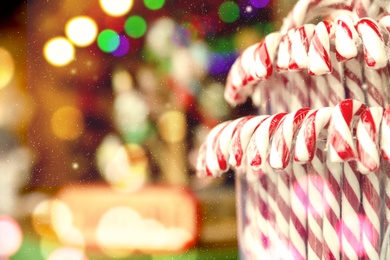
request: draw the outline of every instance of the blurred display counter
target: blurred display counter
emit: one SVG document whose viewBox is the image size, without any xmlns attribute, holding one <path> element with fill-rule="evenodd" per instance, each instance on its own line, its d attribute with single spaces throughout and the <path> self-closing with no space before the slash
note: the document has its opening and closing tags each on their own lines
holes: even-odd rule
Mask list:
<svg viewBox="0 0 390 260">
<path fill-rule="evenodd" d="M 11 259 L 35 260 L 41 259 L 58 260 L 50 257 L 57 250 L 74 250 L 86 255 L 88 259 L 221 259 L 237 259 L 237 253 L 234 187 L 222 187 L 218 186 L 206 188 L 195 192 L 187 187 L 167 185 L 147 185 L 140 189 L 129 193 L 117 191 L 108 185 L 102 184 L 77 184 L 64 187 L 54 195 L 38 203 L 32 213 L 20 223 L 24 232 L 23 237 L 23 243 L 20 249 Z"/>
</svg>

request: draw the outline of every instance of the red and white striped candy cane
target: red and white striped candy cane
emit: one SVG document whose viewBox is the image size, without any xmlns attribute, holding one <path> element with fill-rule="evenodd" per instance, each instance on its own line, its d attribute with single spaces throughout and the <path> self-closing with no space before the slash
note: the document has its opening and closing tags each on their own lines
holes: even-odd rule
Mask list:
<svg viewBox="0 0 390 260">
<path fill-rule="evenodd" d="M 381 132 L 380 145 L 382 156 L 385 161 L 383 164 L 389 168 L 390 154 L 390 106 L 384 110 L 383 117 L 381 127 Z M 388 228 L 390 224 L 390 170 L 389 172 L 385 166 L 384 169 L 385 173 L 383 177 L 385 187 L 384 210 L 385 208 L 384 230 Z"/>
<path fill-rule="evenodd" d="M 350 59 L 356 57 L 358 52 L 356 42 L 358 38 L 358 34 L 355 28 L 354 23 L 351 16 L 346 14 L 343 14 L 335 18 L 335 43 L 337 59 L 339 61 L 345 61 Z"/>
<path fill-rule="evenodd" d="M 284 19 L 283 24 L 281 28 L 281 33 L 286 33 L 289 29 L 293 28 L 297 28 L 305 23 L 308 23 L 320 16 L 324 16 L 333 12 L 341 9 L 350 10 L 352 9 L 351 5 L 348 1 L 342 0 L 325 0 L 327 1 L 321 0 L 300 0 L 296 4 L 286 17 Z"/>
<path fill-rule="evenodd" d="M 358 168 L 363 175 L 361 176 L 362 196 L 362 203 L 363 217 L 361 226 L 363 251 L 362 259 L 379 259 L 381 231 L 380 218 L 380 206 L 381 202 L 380 193 L 380 184 L 378 168 L 380 163 L 379 158 L 379 139 L 380 125 L 383 115 L 383 107 L 371 107 L 363 112 L 358 123 L 356 133 L 358 157 Z"/>
<path fill-rule="evenodd" d="M 258 116 L 250 118 L 247 120 L 241 120 L 237 125 L 233 135 L 231 139 L 229 151 L 230 156 L 229 157 L 229 164 L 235 169 L 239 168 L 243 165 L 246 165 L 243 161 L 246 156 L 246 149 L 252 135 L 257 128 L 268 116 L 261 115 L 263 116 Z"/>
<path fill-rule="evenodd" d="M 363 112 L 360 117 L 359 121 L 357 125 L 356 138 L 356 144 L 358 156 L 358 168 L 361 173 L 366 174 L 377 171 L 380 165 L 379 138 L 379 129 L 383 116 L 383 107 L 371 107 Z"/>
<path fill-rule="evenodd" d="M 199 152 L 198 160 L 197 165 L 197 174 L 200 176 L 213 176 L 212 170 L 217 168 L 217 162 L 215 154 L 213 150 L 213 145 L 217 141 L 216 137 L 221 130 L 228 124 L 229 124 L 229 121 L 219 124 L 211 129 L 205 141 L 201 146 Z"/>
<path fill-rule="evenodd" d="M 251 138 L 246 150 L 248 163 L 254 170 L 258 170 L 263 163 L 267 160 L 268 154 L 268 150 L 269 144 L 281 120 L 285 117 L 287 113 L 279 113 L 265 119 L 255 131 Z"/>
<path fill-rule="evenodd" d="M 334 27 L 332 21 L 322 21 L 316 25 L 314 33 L 309 47 L 308 58 L 309 56 L 308 70 L 309 74 L 314 75 L 321 75 L 326 73 L 330 73 L 332 71 L 332 67 L 330 53 L 330 39 L 334 32 Z"/>
<path fill-rule="evenodd" d="M 248 96 L 252 93 L 250 88 L 246 85 L 254 86 L 259 80 L 268 78 L 272 73 L 273 62 L 280 38 L 280 33 L 275 32 L 266 36 L 262 42 L 251 46 L 248 48 L 237 58 L 229 72 L 227 79 L 225 91 L 225 100 L 232 105 L 235 105 L 245 101 Z"/>
<path fill-rule="evenodd" d="M 308 65 L 308 52 L 311 39 L 313 35 L 315 29 L 315 25 L 311 24 L 305 24 L 295 30 L 295 32 L 291 35 L 290 39 L 291 43 L 291 52 L 289 64 L 288 69 L 291 70 L 302 70 L 307 69 Z"/>
<path fill-rule="evenodd" d="M 388 63 L 386 52 L 383 36 L 380 30 L 377 22 L 370 18 L 365 17 L 358 20 L 355 26 L 358 33 L 362 40 L 363 46 L 364 57 L 367 65 L 374 69 L 379 69 L 384 67 Z"/>
<path fill-rule="evenodd" d="M 305 163 L 311 161 L 315 155 L 316 149 L 317 140 L 322 130 L 328 125 L 333 109 L 329 107 L 325 107 L 314 111 L 310 114 L 307 117 L 303 122 L 299 131 L 296 138 L 296 143 L 294 151 L 294 160 L 298 162 Z"/>
<path fill-rule="evenodd" d="M 237 129 L 237 125 L 243 120 L 246 120 L 242 118 L 239 118 L 232 121 L 231 121 L 222 129 L 221 130 L 216 137 L 216 141 L 213 149 L 214 149 L 216 156 L 217 161 L 218 163 L 218 167 L 216 170 L 221 173 L 226 172 L 229 168 L 229 160 L 230 154 L 229 150 L 232 137 Z"/>
<path fill-rule="evenodd" d="M 337 105 L 333 111 L 331 119 L 331 124 L 329 130 L 328 138 L 329 158 L 331 162 L 343 162 L 347 161 L 351 159 L 357 158 L 357 154 L 353 138 L 351 127 L 354 119 L 362 113 L 366 108 L 364 104 L 360 102 L 355 100 L 348 99 L 341 102 Z"/>
<path fill-rule="evenodd" d="M 333 108 L 325 107 L 315 111 L 305 119 L 297 135 L 294 153 L 294 160 L 302 163 L 306 163 L 307 175 L 306 179 L 307 185 L 307 224 L 308 228 L 307 233 L 307 259 L 322 259 L 323 243 L 323 234 L 322 230 L 324 213 L 323 193 L 324 189 L 325 165 L 323 153 L 324 144 L 319 143 L 320 147 L 317 149 L 317 140 L 321 132 L 328 124 Z"/>
<path fill-rule="evenodd" d="M 286 115 L 278 128 L 275 132 L 270 151 L 270 165 L 275 169 L 282 169 L 286 168 L 290 161 L 291 150 L 292 146 L 292 142 L 296 132 L 299 128 L 306 116 L 310 110 L 309 108 L 301 108 L 301 109 Z"/>
</svg>

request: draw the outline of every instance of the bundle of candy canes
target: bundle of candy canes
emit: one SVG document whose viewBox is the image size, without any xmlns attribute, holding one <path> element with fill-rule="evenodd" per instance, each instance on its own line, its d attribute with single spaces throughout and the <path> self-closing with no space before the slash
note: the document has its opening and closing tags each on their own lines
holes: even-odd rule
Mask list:
<svg viewBox="0 0 390 260">
<path fill-rule="evenodd" d="M 382 0 L 300 0 L 284 20 L 281 30 L 266 36 L 263 41 L 248 48 L 237 58 L 227 77 L 225 99 L 232 105 L 237 105 L 251 98 L 254 104 L 259 106 L 260 115 L 240 118 L 219 124 L 212 129 L 199 150 L 197 170 L 199 176 L 219 176 L 230 169 L 234 170 L 247 181 L 243 206 L 245 219 L 240 241 L 247 259 L 380 259 L 386 259 L 387 241 L 386 231 L 390 222 L 390 120 L 389 91 L 390 67 L 389 60 L 390 20 L 390 2 Z M 310 23 L 319 18 L 325 19 L 316 24 Z"/>
</svg>

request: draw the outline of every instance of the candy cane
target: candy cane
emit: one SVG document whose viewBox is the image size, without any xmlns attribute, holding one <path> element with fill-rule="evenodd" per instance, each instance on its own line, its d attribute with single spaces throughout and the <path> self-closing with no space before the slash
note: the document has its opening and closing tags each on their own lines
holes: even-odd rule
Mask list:
<svg viewBox="0 0 390 260">
<path fill-rule="evenodd" d="M 253 133 L 257 128 L 268 116 L 259 116 L 251 118 L 247 120 L 242 120 L 237 124 L 236 129 L 230 143 L 229 155 L 230 153 L 229 161 L 230 165 L 235 168 L 238 168 L 242 166 L 244 157 L 245 157 L 245 152 L 248 144 Z"/>
<path fill-rule="evenodd" d="M 365 217 L 362 222 L 363 259 L 379 259 L 380 241 L 381 228 L 380 225 L 380 191 L 379 172 L 376 171 L 379 167 L 379 147 L 378 143 L 379 137 L 379 129 L 383 114 L 383 108 L 379 107 L 372 107 L 363 112 L 358 123 L 357 128 L 356 139 L 358 154 L 358 167 L 362 173 L 367 174 L 361 176 L 362 190 L 362 205 L 363 213 Z"/>
<path fill-rule="evenodd" d="M 330 38 L 334 31 L 334 27 L 331 21 L 323 21 L 316 25 L 313 37 L 309 47 L 309 51 L 308 53 L 309 59 L 308 70 L 309 74 L 314 75 L 321 75 L 326 73 L 330 73 L 332 70 L 331 60 L 330 53 Z"/>
</svg>

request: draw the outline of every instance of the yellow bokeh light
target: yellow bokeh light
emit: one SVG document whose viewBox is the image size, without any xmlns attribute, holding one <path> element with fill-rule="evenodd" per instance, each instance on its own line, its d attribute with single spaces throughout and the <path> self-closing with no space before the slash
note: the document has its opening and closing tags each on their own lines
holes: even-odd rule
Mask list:
<svg viewBox="0 0 390 260">
<path fill-rule="evenodd" d="M 85 16 L 79 16 L 75 17 L 68 21 L 65 27 L 65 31 L 66 35 L 75 45 L 80 47 L 84 47 L 88 46 L 94 42 L 97 36 L 98 29 L 95 21 L 89 17 Z"/>
<path fill-rule="evenodd" d="M 120 16 L 124 15 L 128 12 L 129 12 L 133 5 L 133 0 L 99 0 L 100 5 L 104 12 L 111 16 Z"/>
<path fill-rule="evenodd" d="M 75 49 L 73 45 L 67 38 L 63 37 L 57 37 L 50 39 L 45 45 L 43 50 L 45 59 L 51 64 L 55 66 L 64 66 L 68 64 L 73 60 L 74 60 L 75 54 Z"/>
<path fill-rule="evenodd" d="M 158 128 L 161 136 L 163 140 L 167 141 L 172 143 L 181 141 L 185 138 L 187 129 L 186 124 L 186 119 L 185 114 L 179 111 L 171 110 L 172 111 L 168 111 L 161 115 L 158 121 Z"/>
<path fill-rule="evenodd" d="M 5 49 L 0 47 L 0 88 L 2 88 L 8 85 L 8 84 L 11 80 L 14 74 L 14 62 L 13 58 L 9 52 Z"/>
<path fill-rule="evenodd" d="M 51 125 L 53 133 L 60 139 L 69 140 L 73 140 L 80 136 L 83 131 L 84 127 L 83 118 L 81 111 L 75 107 L 71 106 L 64 106 L 55 111 L 51 119 Z"/>
<path fill-rule="evenodd" d="M 32 226 L 35 231 L 41 236 L 47 238 L 55 238 L 56 236 L 55 232 L 52 225 L 51 215 L 51 211 L 54 204 L 55 203 L 51 200 L 45 200 L 41 202 L 33 209 L 32 216 L 31 215 Z"/>
</svg>

